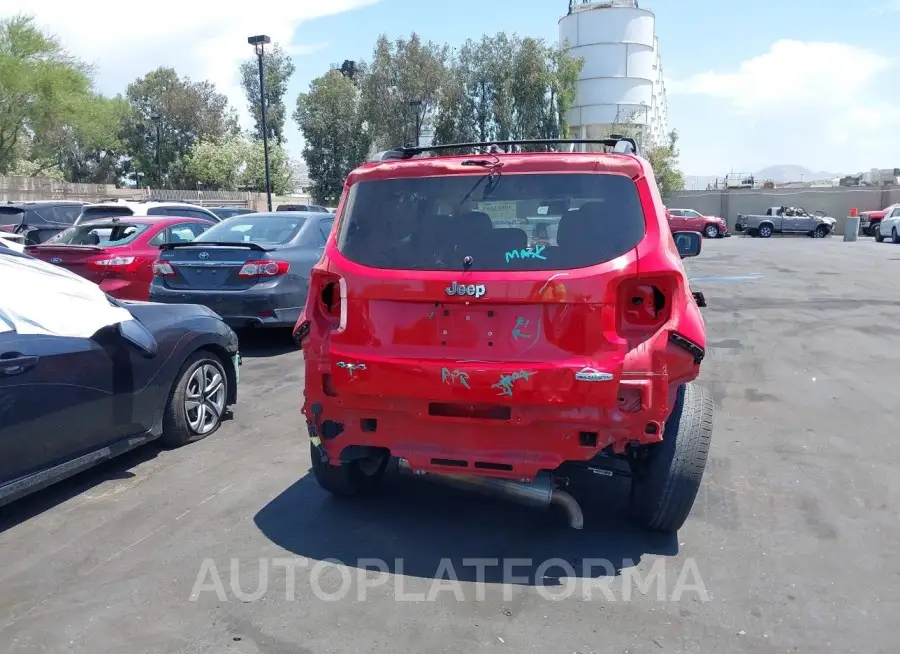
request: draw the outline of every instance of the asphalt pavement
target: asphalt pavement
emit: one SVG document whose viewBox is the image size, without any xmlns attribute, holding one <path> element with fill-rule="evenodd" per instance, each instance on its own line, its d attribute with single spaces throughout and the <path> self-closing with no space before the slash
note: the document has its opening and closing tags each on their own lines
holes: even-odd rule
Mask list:
<svg viewBox="0 0 900 654">
<path fill-rule="evenodd" d="M 587 510 L 584 532 L 570 530 L 561 514 L 506 504 L 392 474 L 383 495 L 345 503 L 325 495 L 311 478 L 308 445 L 300 411 L 303 381 L 302 358 L 283 334 L 245 336 L 240 399 L 232 418 L 212 438 L 175 451 L 146 447 L 0 510 L 0 650 L 11 653 L 52 652 L 84 653 L 133 652 L 314 654 L 364 652 L 514 652 L 521 653 L 696 652 L 895 652 L 900 599 L 900 429 L 895 415 L 900 374 L 900 246 L 826 238 L 738 238 L 705 242 L 702 256 L 687 262 L 693 289 L 705 292 L 709 350 L 701 380 L 714 394 L 717 412 L 711 457 L 693 514 L 676 538 L 654 535 L 630 525 L 625 514 L 626 479 L 573 479 L 573 491 Z"/>
</svg>

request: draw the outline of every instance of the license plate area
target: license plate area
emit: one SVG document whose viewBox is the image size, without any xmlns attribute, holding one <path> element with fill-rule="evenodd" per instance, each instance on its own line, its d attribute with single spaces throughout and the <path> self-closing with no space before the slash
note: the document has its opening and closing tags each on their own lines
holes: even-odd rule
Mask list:
<svg viewBox="0 0 900 654">
<path fill-rule="evenodd" d="M 488 307 L 462 303 L 442 303 L 434 307 L 437 332 L 437 339 L 441 346 L 457 349 L 478 349 L 494 358 L 504 353 L 520 352 L 534 346 L 540 336 L 541 321 L 540 306 L 516 305 Z"/>
</svg>

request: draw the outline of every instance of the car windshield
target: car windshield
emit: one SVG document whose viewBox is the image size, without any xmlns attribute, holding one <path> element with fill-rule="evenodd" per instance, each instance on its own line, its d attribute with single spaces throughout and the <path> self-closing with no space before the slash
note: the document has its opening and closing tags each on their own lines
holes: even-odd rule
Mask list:
<svg viewBox="0 0 900 654">
<path fill-rule="evenodd" d="M 59 245 L 95 245 L 118 246 L 129 244 L 148 228 L 148 224 L 112 223 L 89 223 L 70 228 L 48 239 L 46 244 Z"/>
<path fill-rule="evenodd" d="M 631 250 L 645 234 L 645 223 L 636 187 L 630 177 L 608 174 L 496 174 L 456 175 L 394 179 L 356 183 L 349 192 L 338 238 L 338 248 L 345 257 L 364 266 L 389 269 L 506 271 L 569 269 L 589 266 L 608 261 Z"/>
<path fill-rule="evenodd" d="M 252 215 L 252 214 L 228 219 L 214 226 L 196 238 L 194 242 L 250 243 L 283 244 L 293 239 L 303 225 L 305 218 L 301 216 Z"/>
</svg>

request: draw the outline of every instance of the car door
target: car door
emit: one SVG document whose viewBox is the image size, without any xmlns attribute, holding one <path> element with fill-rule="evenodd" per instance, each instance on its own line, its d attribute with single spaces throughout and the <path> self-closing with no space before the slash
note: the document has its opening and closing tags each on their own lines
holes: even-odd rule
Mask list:
<svg viewBox="0 0 900 654">
<path fill-rule="evenodd" d="M 92 456 L 91 452 L 135 431 L 130 390 L 135 382 L 129 353 L 112 339 L 108 341 L 40 334 L 19 334 L 14 331 L 0 332 L 0 484 L 79 456 Z"/>
<path fill-rule="evenodd" d="M 882 219 L 882 223 L 879 227 L 883 236 L 888 237 L 892 236 L 892 230 L 896 228 L 899 234 L 900 232 L 900 207 L 894 209 Z"/>
<path fill-rule="evenodd" d="M 792 231 L 795 232 L 806 233 L 814 230 L 818 223 L 816 217 L 811 215 L 804 208 L 797 208 L 791 220 Z"/>
<path fill-rule="evenodd" d="M 677 209 L 673 209 L 668 211 L 668 216 L 670 227 L 673 232 L 683 230 L 683 222 L 684 222 L 682 210 Z"/>
<path fill-rule="evenodd" d="M 690 231 L 702 231 L 704 226 L 703 223 L 703 216 L 694 210 L 683 210 L 682 214 L 683 216 L 683 229 Z"/>
</svg>

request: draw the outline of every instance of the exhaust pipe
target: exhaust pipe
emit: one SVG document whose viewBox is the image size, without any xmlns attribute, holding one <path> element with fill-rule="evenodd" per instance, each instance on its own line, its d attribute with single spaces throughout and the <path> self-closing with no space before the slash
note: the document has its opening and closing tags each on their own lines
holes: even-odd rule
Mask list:
<svg viewBox="0 0 900 654">
<path fill-rule="evenodd" d="M 553 485 L 553 477 L 549 472 L 541 471 L 532 483 L 523 483 L 495 477 L 452 475 L 440 473 L 427 473 L 413 470 L 407 459 L 399 459 L 399 472 L 410 475 L 423 476 L 453 487 L 469 491 L 477 491 L 487 495 L 514 501 L 525 505 L 541 508 L 553 505 L 561 507 L 565 512 L 571 527 L 578 530 L 583 529 L 584 522 L 582 510 L 575 499 L 569 494 Z"/>
</svg>

